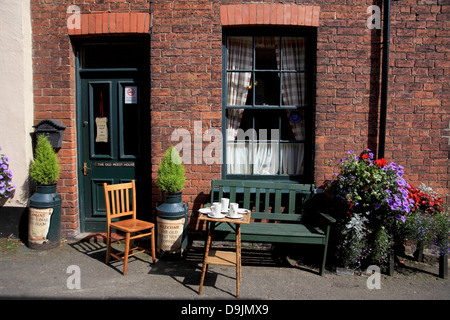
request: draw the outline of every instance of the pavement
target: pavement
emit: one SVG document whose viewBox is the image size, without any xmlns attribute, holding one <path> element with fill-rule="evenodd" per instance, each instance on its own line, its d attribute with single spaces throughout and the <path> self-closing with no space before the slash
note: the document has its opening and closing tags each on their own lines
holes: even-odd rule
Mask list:
<svg viewBox="0 0 450 320">
<path fill-rule="evenodd" d="M 221 312 L 237 313 L 242 311 L 262 314 L 263 310 L 261 306 L 269 302 L 292 301 L 288 304 L 274 307 L 288 310 L 295 307 L 297 301 L 328 300 L 357 300 L 364 301 L 377 300 L 391 301 L 408 300 L 439 300 L 444 301 L 450 299 L 450 280 L 439 278 L 437 264 L 412 265 L 404 268 L 392 276 L 381 274 L 358 274 L 351 276 L 339 275 L 329 269 L 323 276 L 319 276 L 316 268 L 301 264 L 291 257 L 288 265 L 281 265 L 274 260 L 270 252 L 260 249 L 242 249 L 242 279 L 240 300 L 236 299 L 235 268 L 220 266 L 210 266 L 207 273 L 202 294 L 198 294 L 201 273 L 203 248 L 202 243 L 194 241 L 184 259 L 158 259 L 155 264 L 150 264 L 151 259 L 149 255 L 143 253 L 129 260 L 127 276 L 122 276 L 122 262 L 105 263 L 106 246 L 104 242 L 83 234 L 74 239 L 64 240 L 59 247 L 47 250 L 37 250 L 29 248 L 17 239 L 0 239 L 0 299 L 110 300 L 122 299 L 131 300 L 177 301 L 176 314 L 200 312 L 190 308 L 214 301 L 223 304 Z M 225 303 L 248 303 L 253 300 L 252 307 L 240 310 L 226 309 Z M 253 305 L 257 300 L 259 308 Z"/>
</svg>

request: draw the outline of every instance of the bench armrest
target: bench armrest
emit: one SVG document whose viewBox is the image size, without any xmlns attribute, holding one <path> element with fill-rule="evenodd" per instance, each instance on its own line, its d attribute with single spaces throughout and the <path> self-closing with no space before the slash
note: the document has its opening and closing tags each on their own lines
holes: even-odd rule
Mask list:
<svg viewBox="0 0 450 320">
<path fill-rule="evenodd" d="M 318 214 L 324 218 L 326 221 L 327 219 L 327 223 L 332 224 L 332 223 L 336 223 L 336 220 L 334 218 L 327 214 L 322 212 L 318 212 Z"/>
</svg>

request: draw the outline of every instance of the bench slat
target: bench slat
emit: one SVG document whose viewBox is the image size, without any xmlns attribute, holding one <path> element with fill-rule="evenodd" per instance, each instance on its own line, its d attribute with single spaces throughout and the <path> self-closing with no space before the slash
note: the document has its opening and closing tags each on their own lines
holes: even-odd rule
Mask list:
<svg viewBox="0 0 450 320">
<path fill-rule="evenodd" d="M 236 202 L 236 187 L 231 187 L 230 190 L 230 203 Z"/>
<path fill-rule="evenodd" d="M 250 188 L 260 188 L 265 189 L 267 188 L 272 189 L 291 190 L 295 190 L 300 191 L 304 193 L 308 193 L 311 192 L 311 185 L 307 184 L 303 184 L 275 182 L 252 181 L 232 180 L 213 180 L 211 185 L 215 187 L 220 186 Z"/>
<path fill-rule="evenodd" d="M 261 223 L 245 225 L 241 225 L 241 235 L 242 241 L 258 242 L 265 243 L 295 243 L 318 244 L 325 244 L 326 240 L 326 236 L 322 230 L 318 228 L 305 226 L 298 224 L 283 224 Z M 216 226 L 215 231 L 215 238 L 226 240 L 235 240 L 235 233 L 228 224 L 221 224 Z"/>
<path fill-rule="evenodd" d="M 300 224 L 294 224 L 280 223 L 276 224 L 272 223 L 258 223 L 254 224 L 250 223 L 249 225 L 241 225 L 241 234 L 253 234 L 281 236 L 308 237 L 317 237 L 321 238 L 325 237 L 325 233 L 321 229 L 317 227 L 304 225 Z M 228 224 L 223 223 L 216 226 L 215 230 L 220 231 L 235 232 Z"/>
<path fill-rule="evenodd" d="M 244 207 L 247 208 L 250 206 L 250 188 L 245 188 L 244 193 Z"/>
<path fill-rule="evenodd" d="M 275 212 L 281 212 L 281 190 L 277 189 L 275 192 L 275 206 L 273 210 Z"/>
<path fill-rule="evenodd" d="M 266 189 L 265 196 L 265 208 L 264 212 L 268 213 L 270 210 L 270 189 Z"/>
<path fill-rule="evenodd" d="M 260 211 L 260 188 L 258 188 L 256 189 L 255 204 L 255 211 L 258 212 Z"/>
<path fill-rule="evenodd" d="M 289 193 L 289 214 L 294 214 L 295 212 L 295 190 L 290 190 Z"/>
<path fill-rule="evenodd" d="M 284 221 L 301 222 L 302 216 L 300 214 L 274 213 L 254 212 L 251 213 L 251 218 L 259 220 L 260 219 L 276 221 Z"/>
</svg>

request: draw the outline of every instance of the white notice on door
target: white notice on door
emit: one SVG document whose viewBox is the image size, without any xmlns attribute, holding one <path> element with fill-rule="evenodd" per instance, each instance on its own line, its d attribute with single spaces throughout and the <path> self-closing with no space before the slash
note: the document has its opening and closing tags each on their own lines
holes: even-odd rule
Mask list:
<svg viewBox="0 0 450 320">
<path fill-rule="evenodd" d="M 125 89 L 125 104 L 136 104 L 137 102 L 137 86 L 126 86 Z"/>
<path fill-rule="evenodd" d="M 108 142 L 108 129 L 107 125 L 108 119 L 105 117 L 99 118 L 101 117 L 97 117 L 95 120 L 97 129 L 97 133 L 95 142 Z"/>
</svg>

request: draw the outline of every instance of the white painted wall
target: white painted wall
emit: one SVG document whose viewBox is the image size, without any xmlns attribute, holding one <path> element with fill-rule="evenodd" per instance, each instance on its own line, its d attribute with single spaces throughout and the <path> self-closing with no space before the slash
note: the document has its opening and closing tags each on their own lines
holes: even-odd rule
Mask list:
<svg viewBox="0 0 450 320">
<path fill-rule="evenodd" d="M 33 123 L 32 48 L 31 35 L 30 0 L 0 0 L 0 141 L 1 153 L 5 154 L 10 160 L 10 168 L 13 172 L 13 182 L 17 187 L 15 196 L 6 202 L 5 206 L 25 207 L 28 205 L 29 191 L 28 174 L 29 166 L 32 160 L 32 145 L 30 133 L 34 131 L 32 127 Z"/>
</svg>

